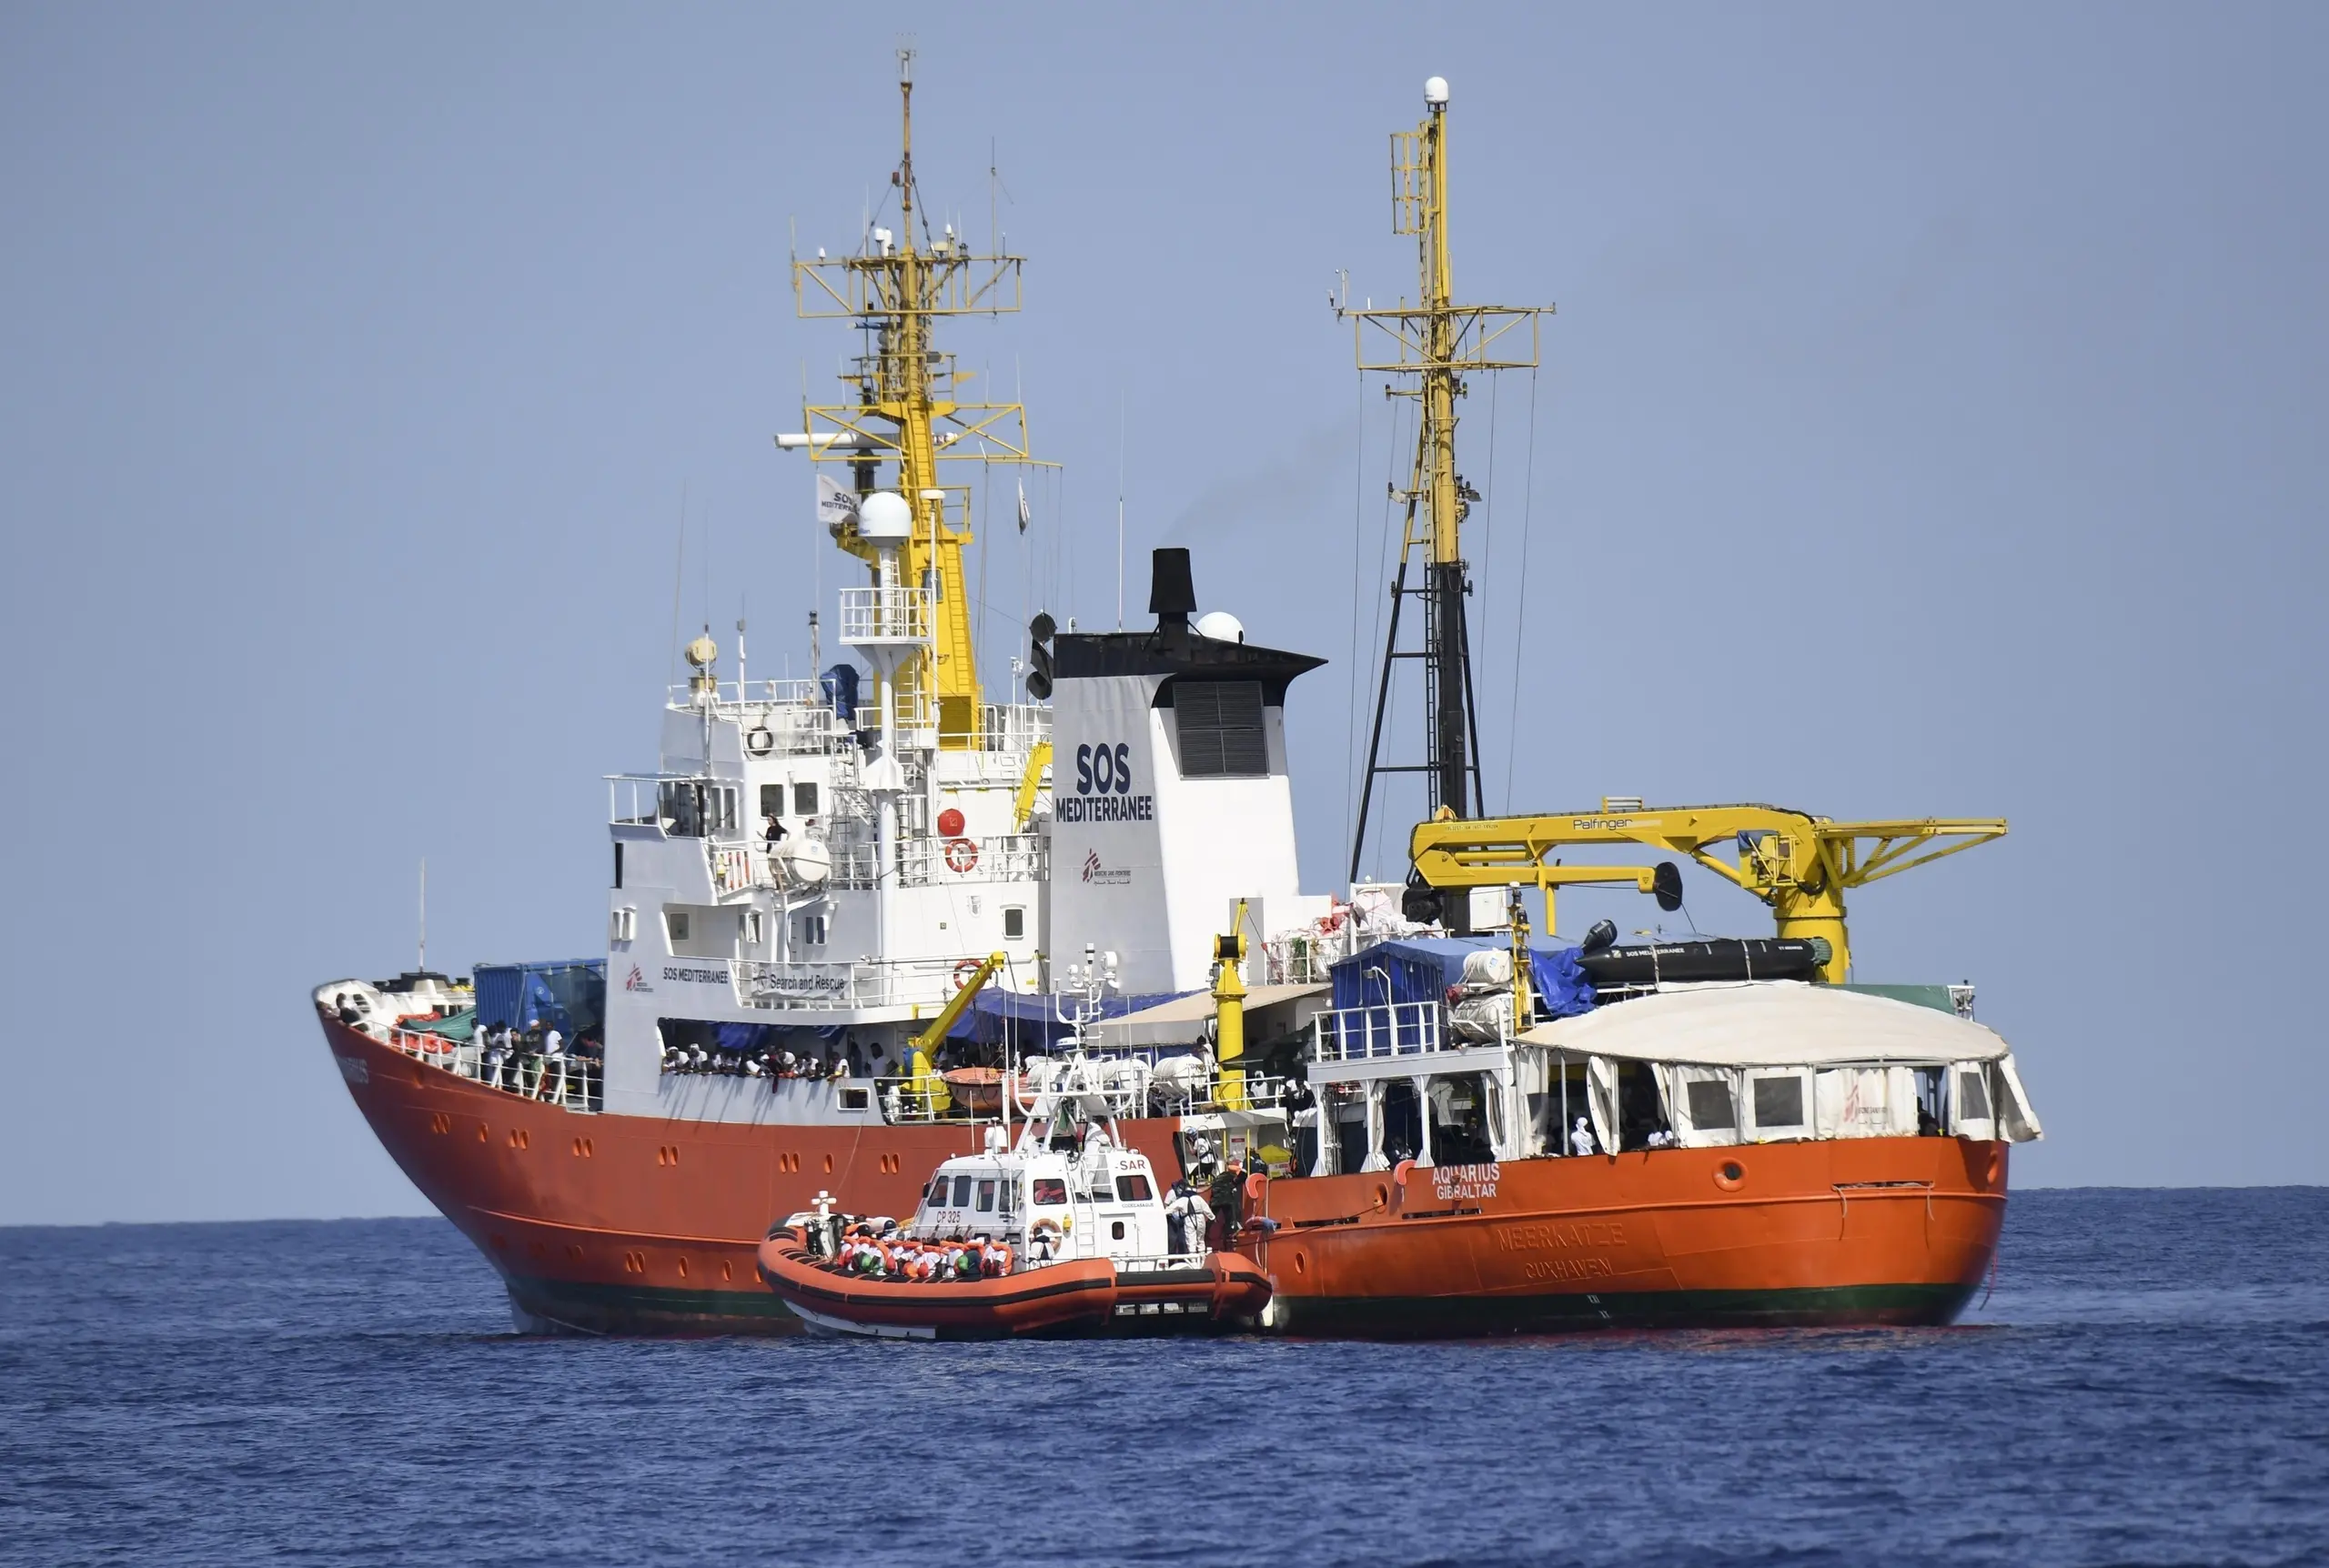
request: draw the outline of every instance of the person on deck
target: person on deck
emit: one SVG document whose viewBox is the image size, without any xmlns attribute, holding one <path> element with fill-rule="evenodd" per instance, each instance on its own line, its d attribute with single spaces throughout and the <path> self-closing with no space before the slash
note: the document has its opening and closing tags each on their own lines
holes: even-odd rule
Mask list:
<svg viewBox="0 0 2329 1568">
<path fill-rule="evenodd" d="M 556 1086 L 552 1098 L 562 1102 L 566 1091 L 567 1071 L 563 1034 L 552 1024 L 545 1029 L 542 1037 L 541 1049 L 544 1060 L 537 1089 L 545 1086 L 554 1070 L 556 1076 Z"/>
<path fill-rule="evenodd" d="M 1598 1151 L 1596 1141 L 1586 1117 L 1578 1116 L 1575 1121 L 1570 1138 L 1571 1152 L 1575 1155 L 1590 1155 Z"/>
<path fill-rule="evenodd" d="M 1233 1150 L 1228 1165 L 1211 1183 L 1207 1194 L 1215 1222 L 1208 1235 L 1209 1243 L 1217 1251 L 1233 1246 L 1243 1217 L 1243 1199 L 1246 1174 L 1242 1155 Z"/>
<path fill-rule="evenodd" d="M 1165 1210 L 1168 1224 L 1168 1244 L 1175 1254 L 1202 1254 L 1205 1249 L 1206 1230 L 1214 1216 L 1211 1205 L 1186 1179 L 1183 1178 L 1175 1181 Z"/>
</svg>

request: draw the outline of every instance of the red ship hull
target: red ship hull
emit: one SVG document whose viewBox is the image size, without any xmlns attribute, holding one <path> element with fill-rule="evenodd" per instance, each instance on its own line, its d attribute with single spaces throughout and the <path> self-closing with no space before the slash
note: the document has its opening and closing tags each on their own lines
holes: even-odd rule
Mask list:
<svg viewBox="0 0 2329 1568">
<path fill-rule="evenodd" d="M 1275 1288 L 1268 1322 L 1295 1333 L 1435 1336 L 1631 1326 L 1947 1323 L 1961 1312 L 1992 1260 L 2006 1202 L 2007 1146 L 1952 1138 L 1881 1138 L 1545 1160 L 1266 1182 L 1257 1210 L 1278 1227 L 1245 1243 Z M 844 1127 L 704 1122 L 580 1113 L 491 1089 L 411 1058 L 327 1017 L 325 1034 L 357 1103 L 392 1159 L 501 1273 L 521 1328 L 642 1334 L 795 1333 L 802 1324 L 759 1277 L 758 1246 L 773 1221 L 810 1208 L 823 1191 L 843 1212 L 911 1214 L 928 1172 L 946 1157 L 975 1151 L 982 1131 L 969 1124 Z M 1172 1119 L 1124 1121 L 1123 1135 L 1167 1176 L 1181 1170 Z"/>
<path fill-rule="evenodd" d="M 1586 1328 L 1949 1323 L 1961 1311 L 1993 1260 L 2007 1199 L 2007 1145 L 1954 1138 L 1903 1137 L 1773 1143 L 1737 1148 L 1680 1149 L 1269 1182 L 1261 1197 L 1273 1229 L 1248 1247 L 1277 1286 L 1274 1324 L 1296 1333 L 1403 1337 L 1567 1331 Z"/>
<path fill-rule="evenodd" d="M 577 1112 L 496 1090 L 417 1060 L 326 1017 L 325 1034 L 357 1104 L 388 1153 L 427 1198 L 470 1239 L 502 1277 L 521 1328 L 642 1334 L 793 1333 L 802 1324 L 758 1277 L 757 1249 L 773 1221 L 810 1208 L 822 1191 L 845 1212 L 911 1215 L 930 1171 L 945 1158 L 977 1151 L 981 1130 L 967 1123 L 867 1128 L 688 1121 Z M 1180 1169 L 1169 1120 L 1124 1122 L 1125 1139 L 1164 1171 Z"/>
</svg>

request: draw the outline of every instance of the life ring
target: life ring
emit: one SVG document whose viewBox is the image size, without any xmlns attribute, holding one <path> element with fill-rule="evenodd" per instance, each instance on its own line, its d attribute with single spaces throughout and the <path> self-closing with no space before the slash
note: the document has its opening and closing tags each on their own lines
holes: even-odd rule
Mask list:
<svg viewBox="0 0 2329 1568">
<path fill-rule="evenodd" d="M 770 728 L 763 723 L 754 727 L 745 737 L 745 747 L 753 757 L 764 758 L 771 754 L 775 747 L 775 738 Z"/>
<path fill-rule="evenodd" d="M 953 989 L 958 991 L 963 990 L 983 966 L 983 960 L 966 958 L 955 964 L 952 972 Z"/>
<path fill-rule="evenodd" d="M 978 851 L 975 844 L 966 839 L 956 838 L 946 842 L 943 856 L 949 868 L 958 873 L 966 873 L 974 869 L 978 862 Z"/>
</svg>

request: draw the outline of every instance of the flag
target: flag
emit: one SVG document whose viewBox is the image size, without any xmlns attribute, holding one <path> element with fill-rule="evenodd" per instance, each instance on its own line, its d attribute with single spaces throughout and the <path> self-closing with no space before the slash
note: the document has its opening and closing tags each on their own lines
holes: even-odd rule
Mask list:
<svg viewBox="0 0 2329 1568">
<path fill-rule="evenodd" d="M 1023 535 L 1030 526 L 1031 515 L 1029 504 L 1024 492 L 1023 478 L 1018 484 L 1017 517 L 1019 532 Z"/>
<path fill-rule="evenodd" d="M 831 532 L 838 535 L 845 524 L 854 523 L 857 513 L 857 497 L 827 475 L 816 475 L 817 492 L 817 515 Z"/>
</svg>

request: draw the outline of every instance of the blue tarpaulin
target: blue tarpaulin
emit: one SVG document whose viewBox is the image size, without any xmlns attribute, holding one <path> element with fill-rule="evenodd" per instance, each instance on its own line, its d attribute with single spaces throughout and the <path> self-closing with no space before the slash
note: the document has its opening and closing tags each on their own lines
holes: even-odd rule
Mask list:
<svg viewBox="0 0 2329 1568">
<path fill-rule="evenodd" d="M 1376 943 L 1330 967 L 1334 1007 L 1337 1011 L 1363 1008 L 1376 1010 L 1374 1027 L 1388 1035 L 1392 1024 L 1385 1004 L 1438 1002 L 1462 978 L 1465 960 L 1476 951 L 1509 949 L 1509 937 L 1493 935 L 1466 938 L 1404 938 Z M 1591 1010 L 1596 1000 L 1591 984 L 1578 962 L 1576 947 L 1530 948 L 1529 956 L 1539 1016 L 1568 1017 Z M 1417 1027 L 1401 1015 L 1401 1028 L 1411 1032 Z"/>
<path fill-rule="evenodd" d="M 858 705 L 859 672 L 853 665 L 839 664 L 827 669 L 821 678 L 821 689 L 824 700 L 844 725 L 853 724 Z"/>
<path fill-rule="evenodd" d="M 982 990 L 949 1032 L 949 1038 L 990 1045 L 1008 1038 L 1020 1051 L 1047 1050 L 1070 1031 L 1070 1026 L 1058 1020 L 1052 996 L 1021 993 L 989 989 Z M 1102 1018 L 1115 1018 L 1193 993 L 1167 993 L 1104 997 L 1100 1003 Z"/>
</svg>

